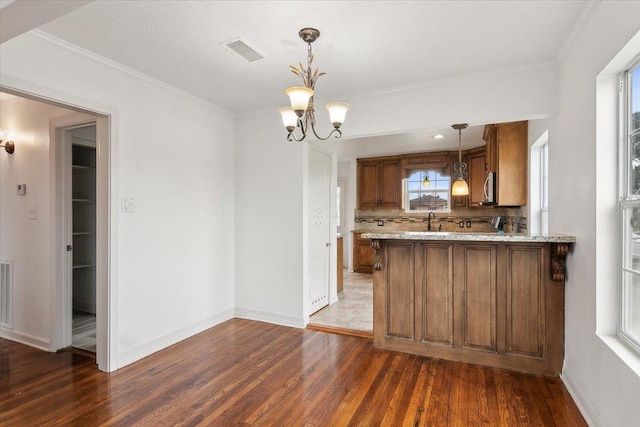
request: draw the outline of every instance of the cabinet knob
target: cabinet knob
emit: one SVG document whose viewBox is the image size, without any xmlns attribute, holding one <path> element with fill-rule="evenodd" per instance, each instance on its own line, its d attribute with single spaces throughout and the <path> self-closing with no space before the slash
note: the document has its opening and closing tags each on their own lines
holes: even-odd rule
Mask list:
<svg viewBox="0 0 640 427">
<path fill-rule="evenodd" d="M 72 249 L 72 245 L 67 245 L 66 248 L 67 251 L 72 251 L 73 247 Z"/>
</svg>

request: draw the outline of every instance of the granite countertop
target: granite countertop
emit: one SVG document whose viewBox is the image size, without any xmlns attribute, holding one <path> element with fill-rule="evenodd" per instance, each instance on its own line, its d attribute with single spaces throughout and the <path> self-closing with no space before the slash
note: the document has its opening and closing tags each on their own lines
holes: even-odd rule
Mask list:
<svg viewBox="0 0 640 427">
<path fill-rule="evenodd" d="M 519 233 L 481 233 L 459 232 L 431 232 L 401 231 L 379 232 L 371 230 L 363 233 L 362 238 L 389 240 L 430 240 L 453 241 L 492 242 L 507 242 L 540 243 L 548 242 L 551 243 L 576 243 L 575 236 L 559 234 L 545 234 L 531 235 Z"/>
</svg>

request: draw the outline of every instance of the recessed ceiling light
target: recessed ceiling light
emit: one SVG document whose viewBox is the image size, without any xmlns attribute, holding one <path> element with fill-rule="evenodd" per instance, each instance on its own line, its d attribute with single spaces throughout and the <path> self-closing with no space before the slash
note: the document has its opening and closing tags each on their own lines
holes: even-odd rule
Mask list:
<svg viewBox="0 0 640 427">
<path fill-rule="evenodd" d="M 444 138 L 444 135 L 440 134 L 436 134 L 438 135 L 434 135 L 433 138 L 436 139 L 440 139 Z"/>
</svg>

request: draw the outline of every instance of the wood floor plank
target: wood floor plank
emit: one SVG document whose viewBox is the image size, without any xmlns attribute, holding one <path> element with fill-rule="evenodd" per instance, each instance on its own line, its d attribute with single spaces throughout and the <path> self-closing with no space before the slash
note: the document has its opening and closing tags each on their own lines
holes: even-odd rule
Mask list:
<svg viewBox="0 0 640 427">
<path fill-rule="evenodd" d="M 112 373 L 98 372 L 93 357 L 71 352 L 47 353 L 0 338 L 0 425 L 9 427 L 31 425 L 135 426 L 180 425 L 253 426 L 345 426 L 350 425 L 411 426 L 502 425 L 511 427 L 528 425 L 585 426 L 584 420 L 559 379 L 538 377 L 497 369 L 375 349 L 369 339 L 285 327 L 247 320 L 233 319 Z"/>
</svg>

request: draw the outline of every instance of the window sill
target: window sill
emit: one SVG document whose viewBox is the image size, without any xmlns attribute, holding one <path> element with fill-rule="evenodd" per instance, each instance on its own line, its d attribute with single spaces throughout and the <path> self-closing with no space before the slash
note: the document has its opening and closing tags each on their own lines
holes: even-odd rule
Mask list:
<svg viewBox="0 0 640 427">
<path fill-rule="evenodd" d="M 637 376 L 640 377 L 640 355 L 633 350 L 616 335 L 598 335 L 601 340 L 610 348 L 612 352 L 618 356 L 630 369 L 634 371 Z"/>
</svg>

